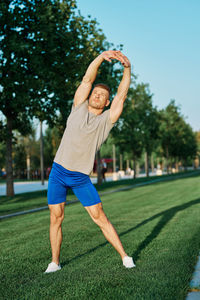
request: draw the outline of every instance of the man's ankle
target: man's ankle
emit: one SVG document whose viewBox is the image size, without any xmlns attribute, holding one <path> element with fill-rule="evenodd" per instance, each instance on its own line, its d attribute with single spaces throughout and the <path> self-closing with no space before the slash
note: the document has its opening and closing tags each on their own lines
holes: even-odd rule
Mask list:
<svg viewBox="0 0 200 300">
<path fill-rule="evenodd" d="M 58 265 L 59 265 L 59 260 L 52 259 L 52 263 L 53 262 Z"/>
<path fill-rule="evenodd" d="M 129 256 L 125 253 L 122 255 L 121 256 L 122 261 L 123 260 L 125 256 Z"/>
</svg>

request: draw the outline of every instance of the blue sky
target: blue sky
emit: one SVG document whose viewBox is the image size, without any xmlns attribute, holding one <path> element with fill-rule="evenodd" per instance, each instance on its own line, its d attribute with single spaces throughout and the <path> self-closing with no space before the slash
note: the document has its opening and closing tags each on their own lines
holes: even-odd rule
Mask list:
<svg viewBox="0 0 200 300">
<path fill-rule="evenodd" d="M 187 117 L 186 121 L 190 124 L 195 131 L 200 130 L 200 23 L 200 0 L 170 0 L 166 1 L 160 0 L 103 0 L 99 1 L 91 0 L 77 0 L 78 8 L 83 16 L 90 15 L 99 22 L 99 26 L 103 31 L 106 36 L 108 41 L 116 44 L 124 44 L 124 54 L 128 56 L 132 64 L 134 73 L 138 75 L 138 82 L 142 82 L 149 83 L 151 92 L 154 94 L 153 99 L 153 103 L 160 109 L 168 105 L 171 99 L 175 99 L 177 104 L 181 106 L 181 111 L 184 116 Z"/>
</svg>

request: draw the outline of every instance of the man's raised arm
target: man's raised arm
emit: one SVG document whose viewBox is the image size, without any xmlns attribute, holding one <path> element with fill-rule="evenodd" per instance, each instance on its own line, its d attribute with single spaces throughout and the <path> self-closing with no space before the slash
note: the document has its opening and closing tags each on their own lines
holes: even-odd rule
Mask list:
<svg viewBox="0 0 200 300">
<path fill-rule="evenodd" d="M 122 79 L 118 88 L 117 93 L 112 102 L 110 110 L 110 118 L 112 123 L 115 123 L 119 118 L 123 110 L 123 105 L 127 95 L 131 80 L 131 66 L 129 61 L 127 57 L 124 56 L 125 62 L 126 60 L 126 65 L 125 65 Z"/>
<path fill-rule="evenodd" d="M 111 62 L 112 59 L 116 59 L 120 61 L 121 61 L 122 64 L 125 64 L 125 60 L 123 58 L 119 53 L 121 52 L 119 51 L 115 51 L 109 50 L 111 51 L 105 51 L 103 52 L 91 62 L 84 76 L 80 85 L 76 91 L 74 98 L 74 106 L 76 106 L 87 100 L 89 94 L 91 90 L 93 82 L 95 81 L 99 67 L 104 60 Z"/>
</svg>

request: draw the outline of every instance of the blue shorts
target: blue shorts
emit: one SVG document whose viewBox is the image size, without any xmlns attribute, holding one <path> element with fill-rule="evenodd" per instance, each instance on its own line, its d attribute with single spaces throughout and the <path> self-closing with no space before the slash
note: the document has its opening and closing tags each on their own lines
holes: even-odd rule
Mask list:
<svg viewBox="0 0 200 300">
<path fill-rule="evenodd" d="M 67 192 L 70 187 L 83 206 L 89 206 L 94 205 L 101 202 L 101 200 L 99 196 L 88 175 L 78 172 L 68 170 L 59 164 L 53 162 L 52 168 L 49 176 L 48 187 L 47 197 L 49 205 L 62 203 L 66 201 Z"/>
</svg>

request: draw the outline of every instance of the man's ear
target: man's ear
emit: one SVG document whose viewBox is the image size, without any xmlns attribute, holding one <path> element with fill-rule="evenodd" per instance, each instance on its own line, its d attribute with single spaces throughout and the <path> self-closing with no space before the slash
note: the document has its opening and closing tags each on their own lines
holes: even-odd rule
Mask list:
<svg viewBox="0 0 200 300">
<path fill-rule="evenodd" d="M 105 106 L 107 106 L 105 107 L 109 106 L 110 102 L 108 99 Z"/>
</svg>

